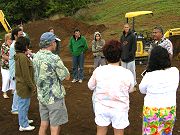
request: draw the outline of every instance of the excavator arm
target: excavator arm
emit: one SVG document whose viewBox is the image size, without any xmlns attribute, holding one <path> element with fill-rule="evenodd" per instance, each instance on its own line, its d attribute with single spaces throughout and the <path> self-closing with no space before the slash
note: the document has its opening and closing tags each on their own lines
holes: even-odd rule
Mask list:
<svg viewBox="0 0 180 135">
<path fill-rule="evenodd" d="M 170 29 L 165 32 L 164 37 L 167 38 L 172 37 L 170 36 L 175 36 L 180 35 L 180 28 L 172 28 L 174 29 Z"/>
<path fill-rule="evenodd" d="M 9 24 L 6 19 L 2 10 L 0 10 L 0 21 L 7 33 L 9 33 L 11 30 L 11 28 Z"/>
</svg>

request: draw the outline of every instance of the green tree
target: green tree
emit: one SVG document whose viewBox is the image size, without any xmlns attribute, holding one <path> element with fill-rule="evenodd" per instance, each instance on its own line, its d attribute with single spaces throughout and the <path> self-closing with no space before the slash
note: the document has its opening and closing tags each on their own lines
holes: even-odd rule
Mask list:
<svg viewBox="0 0 180 135">
<path fill-rule="evenodd" d="M 68 16 L 73 14 L 78 10 L 87 6 L 87 4 L 97 1 L 98 0 L 30 0 L 32 1 L 26 0 L 1 0 L 0 3 L 0 9 L 3 10 L 4 13 L 7 19 L 11 26 L 15 23 L 15 24 L 20 23 L 20 21 L 26 22 L 30 20 L 35 20 L 40 19 L 51 16 L 52 14 L 61 13 L 62 13 Z"/>
<path fill-rule="evenodd" d="M 22 21 L 26 22 L 30 20 L 34 20 L 39 19 L 45 17 L 46 17 L 46 9 L 48 4 L 48 0 L 47 1 L 41 0 L 30 0 L 32 1 L 26 0 L 15 0 L 17 1 L 11 0 L 7 0 L 9 1 L 4 1 L 0 2 L 0 8 L 1 6 L 3 11 L 6 16 L 7 20 L 11 20 L 8 22 L 15 23 L 16 23 L 21 20 Z"/>
</svg>

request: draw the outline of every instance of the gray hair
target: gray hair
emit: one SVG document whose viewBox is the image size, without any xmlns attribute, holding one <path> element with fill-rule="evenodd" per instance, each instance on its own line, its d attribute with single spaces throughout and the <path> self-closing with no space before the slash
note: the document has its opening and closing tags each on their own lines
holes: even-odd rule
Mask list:
<svg viewBox="0 0 180 135">
<path fill-rule="evenodd" d="M 163 35 L 163 30 L 161 26 L 156 26 L 153 28 L 159 30 Z"/>
<path fill-rule="evenodd" d="M 50 46 L 51 42 L 46 40 L 42 41 L 40 41 L 39 46 L 41 48 L 46 48 Z"/>
</svg>

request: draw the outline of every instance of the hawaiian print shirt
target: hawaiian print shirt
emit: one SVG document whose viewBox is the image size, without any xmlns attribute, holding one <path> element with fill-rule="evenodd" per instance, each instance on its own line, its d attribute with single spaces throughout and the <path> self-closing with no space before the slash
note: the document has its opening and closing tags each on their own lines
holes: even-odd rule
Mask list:
<svg viewBox="0 0 180 135">
<path fill-rule="evenodd" d="M 4 55 L 9 56 L 9 51 L 10 47 L 5 43 L 3 43 L 1 49 L 1 56 Z M 2 68 L 5 69 L 9 69 L 9 61 L 2 58 L 1 63 Z"/>
<path fill-rule="evenodd" d="M 69 75 L 69 71 L 68 70 L 64 65 L 62 61 L 59 56 L 54 54 L 50 51 L 46 50 L 40 50 L 34 55 L 33 56 L 33 63 L 35 80 L 37 87 L 37 89 L 38 99 L 41 103 L 46 105 L 55 103 L 57 100 L 62 99 L 65 95 L 65 89 L 62 84 L 62 81 Z"/>
</svg>

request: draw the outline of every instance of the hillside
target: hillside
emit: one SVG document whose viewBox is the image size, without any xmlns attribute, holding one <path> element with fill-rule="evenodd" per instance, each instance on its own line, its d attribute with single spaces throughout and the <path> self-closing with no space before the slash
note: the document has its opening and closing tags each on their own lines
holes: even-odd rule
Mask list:
<svg viewBox="0 0 180 135">
<path fill-rule="evenodd" d="M 24 31 L 27 32 L 30 37 L 32 45 L 32 49 L 34 53 L 35 52 L 39 49 L 39 39 L 42 33 L 46 32 L 47 31 L 49 27 L 53 27 L 55 31 L 55 34 L 62 40 L 61 44 L 62 44 L 61 52 L 61 56 L 64 58 L 68 58 L 70 55 L 67 45 L 68 45 L 69 39 L 73 34 L 73 32 L 75 28 L 79 28 L 81 31 L 82 35 L 85 35 L 89 45 L 90 45 L 91 42 L 93 37 L 94 32 L 97 31 L 103 32 L 106 28 L 105 25 L 101 24 L 102 25 L 90 25 L 86 23 L 84 23 L 78 20 L 76 20 L 71 17 L 65 17 L 55 20 L 41 20 L 29 23 L 24 25 Z M 86 57 L 93 56 L 89 53 L 87 53 Z"/>
<path fill-rule="evenodd" d="M 162 25 L 165 31 L 171 28 L 180 27 L 180 11 L 179 9 L 180 1 L 172 0 L 171 1 L 167 0 L 151 0 L 147 1 L 141 0 L 98 0 L 101 1 L 95 4 L 89 4 L 88 8 L 79 10 L 73 17 L 60 18 L 55 20 L 41 20 L 29 23 L 24 25 L 24 29 L 29 35 L 31 39 L 33 46 L 33 50 L 38 51 L 38 44 L 40 35 L 47 30 L 51 26 L 55 28 L 55 33 L 62 39 L 63 49 L 62 53 L 66 53 L 65 56 L 69 55 L 67 47 L 68 41 L 70 37 L 73 33 L 74 28 L 79 27 L 82 34 L 86 36 L 90 48 L 91 46 L 91 42 L 93 39 L 93 34 L 96 30 L 102 32 L 102 35 L 105 40 L 114 39 L 118 39 L 122 31 L 123 24 L 126 22 L 125 13 L 128 12 L 144 10 L 149 10 L 153 11 L 154 15 L 153 16 L 149 15 L 141 16 L 135 18 L 135 29 L 139 34 L 139 32 L 143 33 L 147 32 L 151 33 L 154 26 L 157 25 Z M 4 33 L 0 36 L 2 39 Z"/>
<path fill-rule="evenodd" d="M 88 9 L 83 9 L 76 14 L 75 17 L 84 21 L 87 23 L 92 24 L 105 24 L 105 25 L 110 28 L 104 33 L 107 37 L 107 38 L 114 37 L 119 37 L 119 33 L 122 31 L 122 27 L 125 22 L 126 22 L 126 18 L 124 17 L 126 12 L 131 12 L 135 11 L 148 10 L 153 11 L 154 15 L 153 16 L 149 15 L 141 16 L 135 18 L 135 30 L 138 32 L 151 32 L 154 26 L 157 25 L 162 25 L 165 31 L 168 29 L 173 28 L 180 27 L 180 11 L 179 9 L 180 1 L 172 0 L 171 1 L 167 0 L 148 0 L 150 1 L 144 0 L 101 0 L 103 1 L 98 4 L 91 4 Z"/>
<path fill-rule="evenodd" d="M 119 39 L 119 37 L 122 32 L 122 27 L 126 20 L 124 16 L 126 12 L 142 10 L 151 10 L 154 12 L 154 16 L 147 16 L 137 17 L 135 27 L 137 32 L 146 32 L 144 31 L 152 32 L 153 27 L 158 24 L 162 25 L 165 31 L 169 28 L 180 27 L 180 9 L 179 11 L 180 0 L 99 0 L 99 4 L 92 4 L 88 6 L 88 8 L 79 10 L 73 17 L 67 17 L 57 18 L 54 16 L 50 19 L 36 21 L 23 24 L 24 30 L 29 36 L 31 40 L 33 53 L 39 49 L 39 39 L 42 33 L 46 32 L 49 27 L 54 27 L 55 33 L 62 41 L 62 47 L 60 52 L 61 58 L 71 74 L 71 77 L 69 81 L 63 81 L 63 85 L 66 90 L 66 94 L 65 99 L 68 112 L 69 123 L 62 125 L 61 135 L 94 135 L 96 132 L 96 126 L 94 120 L 94 116 L 92 102 L 92 91 L 89 91 L 87 84 L 90 77 L 91 77 L 93 69 L 93 57 L 91 49 L 91 42 L 93 39 L 93 35 L 95 31 L 101 32 L 103 37 L 106 41 L 110 39 Z M 11 115 L 12 95 L 11 91 L 7 92 L 11 99 L 4 99 L 2 95 L 2 91 L 0 91 L 0 135 L 37 135 L 40 125 L 39 104 L 36 93 L 33 94 L 31 98 L 31 103 L 28 115 L 28 118 L 35 121 L 32 125 L 36 127 L 35 130 L 28 132 L 19 132 L 18 115 Z M 84 77 L 83 83 L 71 83 L 72 79 L 72 59 L 68 49 L 68 43 L 69 39 L 72 35 L 75 28 L 79 28 L 81 32 L 87 39 L 89 47 L 89 51 L 87 51 L 85 60 Z M 141 94 L 137 86 L 137 91 L 130 94 L 130 104 L 129 117 L 130 125 L 125 130 L 125 135 L 142 135 L 142 111 L 144 100 L 144 94 Z M 173 135 L 180 135 L 180 107 L 178 106 L 176 113 L 176 122 L 173 131 Z M 136 65 L 137 82 L 139 84 L 142 79 L 141 73 L 146 69 L 146 65 Z M 171 64 L 180 70 L 180 62 L 174 58 Z M 180 85 L 177 91 L 177 104 L 180 105 Z M 113 135 L 113 129 L 110 125 L 107 135 Z M 1 32 L 0 28 L 0 38 L 4 37 L 5 31 Z M 47 135 L 51 134 L 50 133 L 49 127 Z M 176 45 L 180 46 L 180 41 Z M 0 78 L 0 85 L 1 81 L 1 75 Z"/>
</svg>

